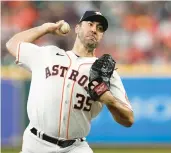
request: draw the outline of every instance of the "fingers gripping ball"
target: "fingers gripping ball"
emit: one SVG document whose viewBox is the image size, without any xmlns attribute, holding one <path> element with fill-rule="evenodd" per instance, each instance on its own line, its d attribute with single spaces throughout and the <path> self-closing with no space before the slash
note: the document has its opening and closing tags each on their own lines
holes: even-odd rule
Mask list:
<svg viewBox="0 0 171 153">
<path fill-rule="evenodd" d="M 115 63 L 116 63 L 113 59 L 109 54 L 104 54 L 104 55 L 95 61 L 91 67 L 90 72 L 89 80 L 88 89 L 89 94 L 93 100 L 98 100 L 100 96 L 104 93 L 109 90 L 110 86 L 110 79 L 113 72 L 115 68 Z"/>
<path fill-rule="evenodd" d="M 66 34 L 70 32 L 71 29 L 69 24 L 66 22 L 64 22 L 60 29 L 59 29 L 62 34 Z"/>
</svg>

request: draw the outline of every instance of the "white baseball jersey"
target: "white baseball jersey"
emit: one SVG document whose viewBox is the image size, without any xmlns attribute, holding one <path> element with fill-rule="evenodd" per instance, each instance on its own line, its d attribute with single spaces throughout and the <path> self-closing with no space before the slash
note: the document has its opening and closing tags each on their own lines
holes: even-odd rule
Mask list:
<svg viewBox="0 0 171 153">
<path fill-rule="evenodd" d="M 25 43 L 23 42 L 18 45 L 16 60 L 17 63 L 24 67 L 28 69 L 32 72 L 32 77 L 29 96 L 28 98 L 27 111 L 31 126 L 32 126 L 42 131 L 51 136 L 55 137 L 59 137 L 68 139 L 84 137 L 87 136 L 90 130 L 91 120 L 102 110 L 103 104 L 99 102 L 95 102 L 91 100 L 89 95 L 87 92 L 87 88 L 89 75 L 89 71 L 92 64 L 97 58 L 93 57 L 79 57 L 75 55 L 72 51 L 65 51 L 55 46 L 46 46 L 40 47 L 30 43 Z M 115 70 L 111 78 L 111 86 L 110 88 L 112 95 L 120 99 L 127 107 L 131 109 L 131 105 L 127 102 L 125 90 L 122 83 L 120 77 Z"/>
</svg>

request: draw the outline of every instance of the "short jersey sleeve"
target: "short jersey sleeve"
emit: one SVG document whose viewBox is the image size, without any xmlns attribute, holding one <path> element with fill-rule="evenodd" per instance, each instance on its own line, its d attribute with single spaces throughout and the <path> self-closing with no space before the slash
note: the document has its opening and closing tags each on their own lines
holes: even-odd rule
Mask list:
<svg viewBox="0 0 171 153">
<path fill-rule="evenodd" d="M 127 96 L 126 92 L 120 77 L 116 71 L 115 70 L 110 80 L 111 85 L 110 86 L 110 90 L 113 96 L 117 98 L 122 101 L 125 105 L 127 107 L 131 109 L 132 111 L 132 108 Z"/>
<path fill-rule="evenodd" d="M 30 70 L 32 70 L 34 65 L 38 64 L 40 57 L 41 59 L 40 53 L 41 47 L 40 47 L 36 45 L 31 43 L 21 42 L 18 44 L 16 56 L 16 64 L 18 64 L 29 69 Z"/>
</svg>

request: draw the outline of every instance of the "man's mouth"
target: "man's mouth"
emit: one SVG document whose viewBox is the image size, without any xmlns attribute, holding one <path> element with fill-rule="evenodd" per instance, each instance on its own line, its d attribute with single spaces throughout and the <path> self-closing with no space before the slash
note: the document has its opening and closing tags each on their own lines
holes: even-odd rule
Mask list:
<svg viewBox="0 0 171 153">
<path fill-rule="evenodd" d="M 96 41 L 96 37 L 92 35 L 88 35 L 90 36 L 86 36 L 95 41 Z"/>
</svg>

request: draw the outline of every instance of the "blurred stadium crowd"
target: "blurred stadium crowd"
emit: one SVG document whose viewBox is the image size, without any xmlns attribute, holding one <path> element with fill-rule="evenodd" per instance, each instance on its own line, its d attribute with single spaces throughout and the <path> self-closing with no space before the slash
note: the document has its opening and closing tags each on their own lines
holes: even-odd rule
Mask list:
<svg viewBox="0 0 171 153">
<path fill-rule="evenodd" d="M 71 25 L 72 31 L 67 37 L 59 37 L 48 35 L 43 37 L 36 42 L 40 45 L 57 45 L 62 48 L 68 50 L 72 49 L 75 38 L 74 27 L 84 12 L 84 11 L 96 9 L 101 11 L 109 20 L 109 28 L 104 37 L 103 43 L 99 47 L 97 53 L 97 57 L 105 53 L 110 53 L 116 59 L 117 63 L 130 64 L 171 64 L 171 2 L 167 1 L 137 1 L 121 2 L 99 1 L 85 1 L 87 2 L 79 1 L 74 2 L 36 1 L 1 1 L 1 61 L 2 65 L 8 65 L 13 64 L 12 60 L 13 58 L 6 52 L 5 44 L 8 39 L 16 33 L 29 28 L 40 25 L 46 22 L 56 22 L 63 19 Z"/>
</svg>

